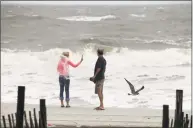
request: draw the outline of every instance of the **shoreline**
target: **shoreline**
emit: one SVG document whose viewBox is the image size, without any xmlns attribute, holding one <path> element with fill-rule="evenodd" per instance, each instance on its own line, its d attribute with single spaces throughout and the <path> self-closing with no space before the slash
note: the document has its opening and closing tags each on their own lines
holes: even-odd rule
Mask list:
<svg viewBox="0 0 193 128">
<path fill-rule="evenodd" d="M 160 108 L 156 107 L 158 108 L 148 107 L 145 106 L 144 108 L 140 107 L 125 107 L 127 106 L 123 107 L 116 106 L 108 107 L 104 107 L 106 108 L 121 109 L 147 109 L 158 110 L 162 111 L 163 107 L 162 109 L 163 106 L 163 104 Z M 71 101 L 71 105 L 74 107 L 83 108 L 94 108 L 97 106 L 92 104 L 87 105 L 89 104 L 78 104 L 74 101 Z M 58 101 L 58 104 L 47 104 L 46 102 L 46 106 L 53 107 L 60 107 L 60 103 Z M 1 101 L 1 104 L 11 104 L 9 105 L 17 104 L 17 102 L 7 102 Z M 25 103 L 25 105 L 35 106 L 39 106 L 39 101 L 38 99 L 38 103 L 34 104 L 30 103 Z M 190 111 L 193 109 L 187 109 L 187 108 L 185 109 L 183 108 L 184 111 Z M 170 108 L 168 109 L 173 111 L 176 109 L 174 108 Z M 167 103 L 166 105 L 168 105 Z"/>
<path fill-rule="evenodd" d="M 92 109 L 94 108 L 90 107 L 77 107 L 77 106 L 69 108 L 62 108 L 59 106 L 54 106 L 48 105 L 46 106 L 47 110 L 47 123 L 52 125 L 53 127 L 62 128 L 74 128 L 79 127 L 86 128 L 93 127 L 97 128 L 104 127 L 102 128 L 109 127 L 116 127 L 114 128 L 123 127 L 145 127 L 143 128 L 150 127 L 161 127 L 162 125 L 162 110 L 145 108 L 107 108 L 103 111 L 97 111 Z M 1 103 L 1 116 L 5 115 L 6 120 L 8 114 L 11 114 L 16 112 L 16 105 L 18 104 L 12 103 Z M 37 109 L 36 110 L 36 115 L 38 118 L 39 105 L 25 104 L 25 110 L 27 114 L 27 118 L 29 119 L 28 115 L 29 111 L 33 111 L 33 108 Z M 174 116 L 174 110 L 169 110 L 169 114 L 171 120 Z M 190 114 L 191 110 L 187 111 L 184 111 L 185 114 Z"/>
</svg>

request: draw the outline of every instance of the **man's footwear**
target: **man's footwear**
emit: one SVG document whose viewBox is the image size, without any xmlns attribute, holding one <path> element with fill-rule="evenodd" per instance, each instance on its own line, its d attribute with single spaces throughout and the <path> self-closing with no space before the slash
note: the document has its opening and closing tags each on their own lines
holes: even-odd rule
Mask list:
<svg viewBox="0 0 193 128">
<path fill-rule="evenodd" d="M 94 108 L 94 110 L 105 110 L 105 109 L 101 107 L 98 107 Z"/>
<path fill-rule="evenodd" d="M 105 110 L 104 107 L 100 107 L 96 110 Z"/>
<path fill-rule="evenodd" d="M 93 109 L 96 110 L 100 107 L 96 107 L 96 108 Z"/>
<path fill-rule="evenodd" d="M 98 107 L 96 108 L 94 109 L 96 110 L 106 110 L 102 107 Z"/>
</svg>

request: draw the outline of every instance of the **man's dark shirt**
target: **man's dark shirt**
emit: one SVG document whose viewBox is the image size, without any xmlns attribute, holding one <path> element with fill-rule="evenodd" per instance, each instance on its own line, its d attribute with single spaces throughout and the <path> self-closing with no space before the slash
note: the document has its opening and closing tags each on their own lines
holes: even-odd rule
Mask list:
<svg viewBox="0 0 193 128">
<path fill-rule="evenodd" d="M 94 81 L 96 82 L 96 81 L 100 80 L 105 79 L 105 75 L 106 65 L 106 61 L 104 57 L 103 56 L 99 56 L 95 65 L 94 73 L 94 75 L 99 67 L 101 69 L 96 76 Z"/>
</svg>

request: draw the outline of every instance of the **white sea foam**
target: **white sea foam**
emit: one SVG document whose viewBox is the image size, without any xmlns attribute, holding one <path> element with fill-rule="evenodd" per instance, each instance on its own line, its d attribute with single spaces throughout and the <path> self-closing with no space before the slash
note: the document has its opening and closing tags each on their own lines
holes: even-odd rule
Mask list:
<svg viewBox="0 0 193 128">
<path fill-rule="evenodd" d="M 146 15 L 142 14 L 141 15 L 135 14 L 129 14 L 133 17 L 137 17 L 142 18 L 146 17 Z"/>
<path fill-rule="evenodd" d="M 108 15 L 104 16 L 78 16 L 64 17 L 58 17 L 57 19 L 61 20 L 74 21 L 98 21 L 110 19 L 116 19 L 116 16 L 112 15 Z"/>
<path fill-rule="evenodd" d="M 163 10 L 164 10 L 164 7 L 159 7 L 156 9 Z"/>
<path fill-rule="evenodd" d="M 12 41 L 3 41 L 0 43 L 4 44 L 8 44 Z"/>
<path fill-rule="evenodd" d="M 104 94 L 105 96 L 104 101 L 106 107 L 138 107 L 161 108 L 163 104 L 169 104 L 171 109 L 175 107 L 175 89 L 184 89 L 184 109 L 191 109 L 191 69 L 190 65 L 186 66 L 182 65 L 186 63 L 191 64 L 191 51 L 189 50 L 183 51 L 179 49 L 169 49 L 161 51 L 134 51 L 124 48 L 118 51 L 115 49 L 105 55 L 107 62 L 106 80 L 104 87 Z M 38 104 L 40 98 L 47 98 L 47 104 L 58 104 L 59 89 L 58 76 L 56 69 L 60 54 L 65 50 L 57 48 L 58 49 L 53 49 L 42 52 L 37 52 L 23 51 L 4 49 L 1 50 L 1 74 L 2 102 L 16 102 L 17 92 L 17 86 L 26 86 L 26 98 L 25 102 L 28 103 Z M 79 61 L 82 54 L 84 54 L 84 62 L 76 69 L 71 68 L 71 77 L 70 94 L 73 104 L 77 103 L 73 98 L 77 98 L 83 100 L 93 105 L 97 105 L 99 102 L 97 97 L 94 93 L 94 85 L 87 79 L 93 75 L 93 70 L 95 62 L 97 58 L 96 53 L 90 48 L 86 48 L 83 52 L 75 53 L 71 52 L 70 58 L 75 62 Z M 127 93 L 130 92 L 127 84 L 123 78 L 126 78 L 134 84 L 138 89 L 142 84 L 146 88 L 137 96 L 128 96 Z M 180 65 L 182 66 L 175 66 Z"/>
</svg>

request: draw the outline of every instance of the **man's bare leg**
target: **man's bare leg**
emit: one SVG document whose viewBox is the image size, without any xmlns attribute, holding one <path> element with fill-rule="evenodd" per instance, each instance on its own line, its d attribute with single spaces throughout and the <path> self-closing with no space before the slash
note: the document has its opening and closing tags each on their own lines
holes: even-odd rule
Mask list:
<svg viewBox="0 0 193 128">
<path fill-rule="evenodd" d="M 103 99 L 103 95 L 102 88 L 101 86 L 99 87 L 98 88 L 98 94 L 100 102 L 100 106 L 99 107 L 103 109 L 104 109 Z"/>
</svg>

